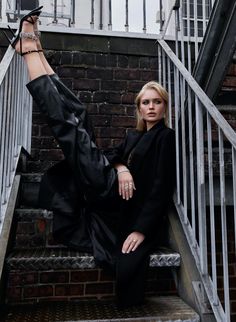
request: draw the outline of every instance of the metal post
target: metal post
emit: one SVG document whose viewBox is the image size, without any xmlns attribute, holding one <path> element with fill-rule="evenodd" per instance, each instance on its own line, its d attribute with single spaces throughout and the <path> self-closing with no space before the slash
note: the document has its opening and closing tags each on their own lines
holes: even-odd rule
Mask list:
<svg viewBox="0 0 236 322">
<path fill-rule="evenodd" d="M 129 31 L 129 27 L 128 12 L 129 14 L 128 9 L 128 0 L 126 0 L 125 5 L 125 31 L 128 32 Z"/>
<path fill-rule="evenodd" d="M 199 232 L 199 237 L 200 259 L 201 269 L 203 275 L 206 275 L 208 271 L 207 264 L 207 242 L 206 233 L 207 235 L 206 228 L 206 214 L 205 191 L 205 178 L 204 155 L 204 146 L 203 117 L 202 104 L 196 96 L 195 98 L 195 102 L 196 124 L 196 136 L 197 158 L 197 182 L 198 204 L 198 210 Z"/>
<path fill-rule="evenodd" d="M 228 256 L 227 233 L 226 210 L 226 202 L 225 197 L 226 199 L 225 188 L 225 176 L 224 167 L 225 169 L 224 160 L 224 150 L 223 135 L 222 131 L 219 127 L 218 129 L 219 147 L 220 179 L 220 190 L 221 212 L 221 221 L 222 239 L 222 243 L 223 265 L 223 280 L 224 298 L 225 306 L 226 322 L 230 321 L 230 311 L 229 288 L 229 282 L 228 261 Z"/>
<path fill-rule="evenodd" d="M 73 24 L 74 26 L 75 22 L 75 0 L 71 0 L 71 19 L 70 24 Z"/>
<path fill-rule="evenodd" d="M 91 20 L 90 25 L 91 29 L 94 29 L 94 0 L 91 0 Z"/>
<path fill-rule="evenodd" d="M 159 0 L 160 12 L 160 32 L 164 31 L 163 30 L 164 21 L 163 18 L 163 5 L 162 0 Z"/>
<path fill-rule="evenodd" d="M 102 30 L 103 28 L 103 0 L 100 0 L 100 18 L 99 29 Z"/>
<path fill-rule="evenodd" d="M 112 4 L 111 0 L 109 0 L 109 17 L 108 30 L 112 30 Z"/>
<path fill-rule="evenodd" d="M 145 34 L 147 29 L 146 26 L 146 0 L 143 0 L 143 31 Z"/>
<path fill-rule="evenodd" d="M 54 17 L 52 22 L 53 24 L 57 24 L 58 23 L 57 16 L 57 0 L 54 0 Z"/>
</svg>

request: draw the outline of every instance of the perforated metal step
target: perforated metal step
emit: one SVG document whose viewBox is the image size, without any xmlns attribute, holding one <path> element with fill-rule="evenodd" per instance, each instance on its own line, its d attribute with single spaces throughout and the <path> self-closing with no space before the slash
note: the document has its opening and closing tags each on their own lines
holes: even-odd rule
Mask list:
<svg viewBox="0 0 236 322">
<path fill-rule="evenodd" d="M 62 322 L 71 321 L 77 322 L 81 321 L 88 322 L 102 321 L 100 322 L 117 321 L 137 321 L 142 322 L 146 321 L 153 322 L 199 322 L 200 320 L 198 314 L 179 298 L 175 296 L 162 296 L 148 299 L 147 303 L 143 306 L 120 310 L 116 306 L 113 302 L 93 301 L 46 303 L 35 305 L 27 305 L 9 308 L 4 321 L 7 322 L 47 322 L 45 321 L 55 322 L 59 321 Z"/>
</svg>

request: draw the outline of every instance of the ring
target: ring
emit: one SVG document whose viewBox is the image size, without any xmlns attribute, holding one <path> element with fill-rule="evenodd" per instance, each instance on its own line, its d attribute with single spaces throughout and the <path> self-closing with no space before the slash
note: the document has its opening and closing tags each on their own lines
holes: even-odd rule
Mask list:
<svg viewBox="0 0 236 322">
<path fill-rule="evenodd" d="M 135 240 L 131 240 L 134 242 L 138 241 L 134 239 Z"/>
<path fill-rule="evenodd" d="M 124 189 L 126 191 L 130 188 L 127 186 L 125 186 Z"/>
<path fill-rule="evenodd" d="M 132 187 L 133 185 L 132 181 L 131 183 L 130 181 L 129 186 Z"/>
</svg>

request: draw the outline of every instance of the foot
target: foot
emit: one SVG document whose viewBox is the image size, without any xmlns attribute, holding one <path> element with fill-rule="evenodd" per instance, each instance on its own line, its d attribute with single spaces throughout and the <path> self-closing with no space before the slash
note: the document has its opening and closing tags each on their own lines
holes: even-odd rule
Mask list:
<svg viewBox="0 0 236 322">
<path fill-rule="evenodd" d="M 27 21 L 24 21 L 22 27 L 22 31 L 21 33 L 22 35 L 16 44 L 15 49 L 19 54 L 24 54 L 24 53 L 32 51 L 37 50 L 37 45 L 35 40 L 34 31 L 34 25 L 31 23 Z M 30 17 L 35 21 L 38 19 L 38 18 L 39 17 L 35 16 Z"/>
</svg>

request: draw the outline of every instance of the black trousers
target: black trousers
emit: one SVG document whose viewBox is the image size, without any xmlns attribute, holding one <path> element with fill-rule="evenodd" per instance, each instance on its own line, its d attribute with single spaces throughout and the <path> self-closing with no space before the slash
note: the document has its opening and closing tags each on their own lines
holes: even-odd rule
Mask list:
<svg viewBox="0 0 236 322">
<path fill-rule="evenodd" d="M 71 239 L 73 245 L 79 246 L 79 242 L 84 242 L 83 234 L 85 225 L 88 229 L 95 258 L 100 263 L 106 263 L 111 267 L 115 268 L 117 285 L 116 286 L 117 297 L 119 305 L 123 307 L 142 303 L 144 299 L 144 285 L 148 263 L 148 256 L 153 245 L 146 238 L 136 251 L 129 254 L 121 254 L 121 247 L 124 240 L 119 240 L 112 226 L 119 227 L 115 221 L 119 222 L 119 211 L 113 212 L 114 208 L 119 209 L 118 185 L 116 175 L 116 171 L 109 163 L 105 156 L 95 145 L 93 132 L 85 108 L 78 99 L 60 80 L 56 75 L 43 75 L 27 84 L 28 89 L 42 112 L 46 117 L 48 123 L 64 154 L 69 170 L 63 170 L 58 166 L 59 171 L 55 171 L 54 178 L 54 187 L 56 191 L 60 185 L 60 176 L 64 176 L 65 189 L 58 193 L 53 195 L 54 209 L 57 215 L 58 226 L 65 224 L 72 230 L 67 230 L 66 238 Z M 77 200 L 83 203 L 82 207 L 78 206 Z M 78 221 L 76 216 L 80 211 L 80 218 Z M 71 221 L 72 225 L 67 224 Z"/>
</svg>

